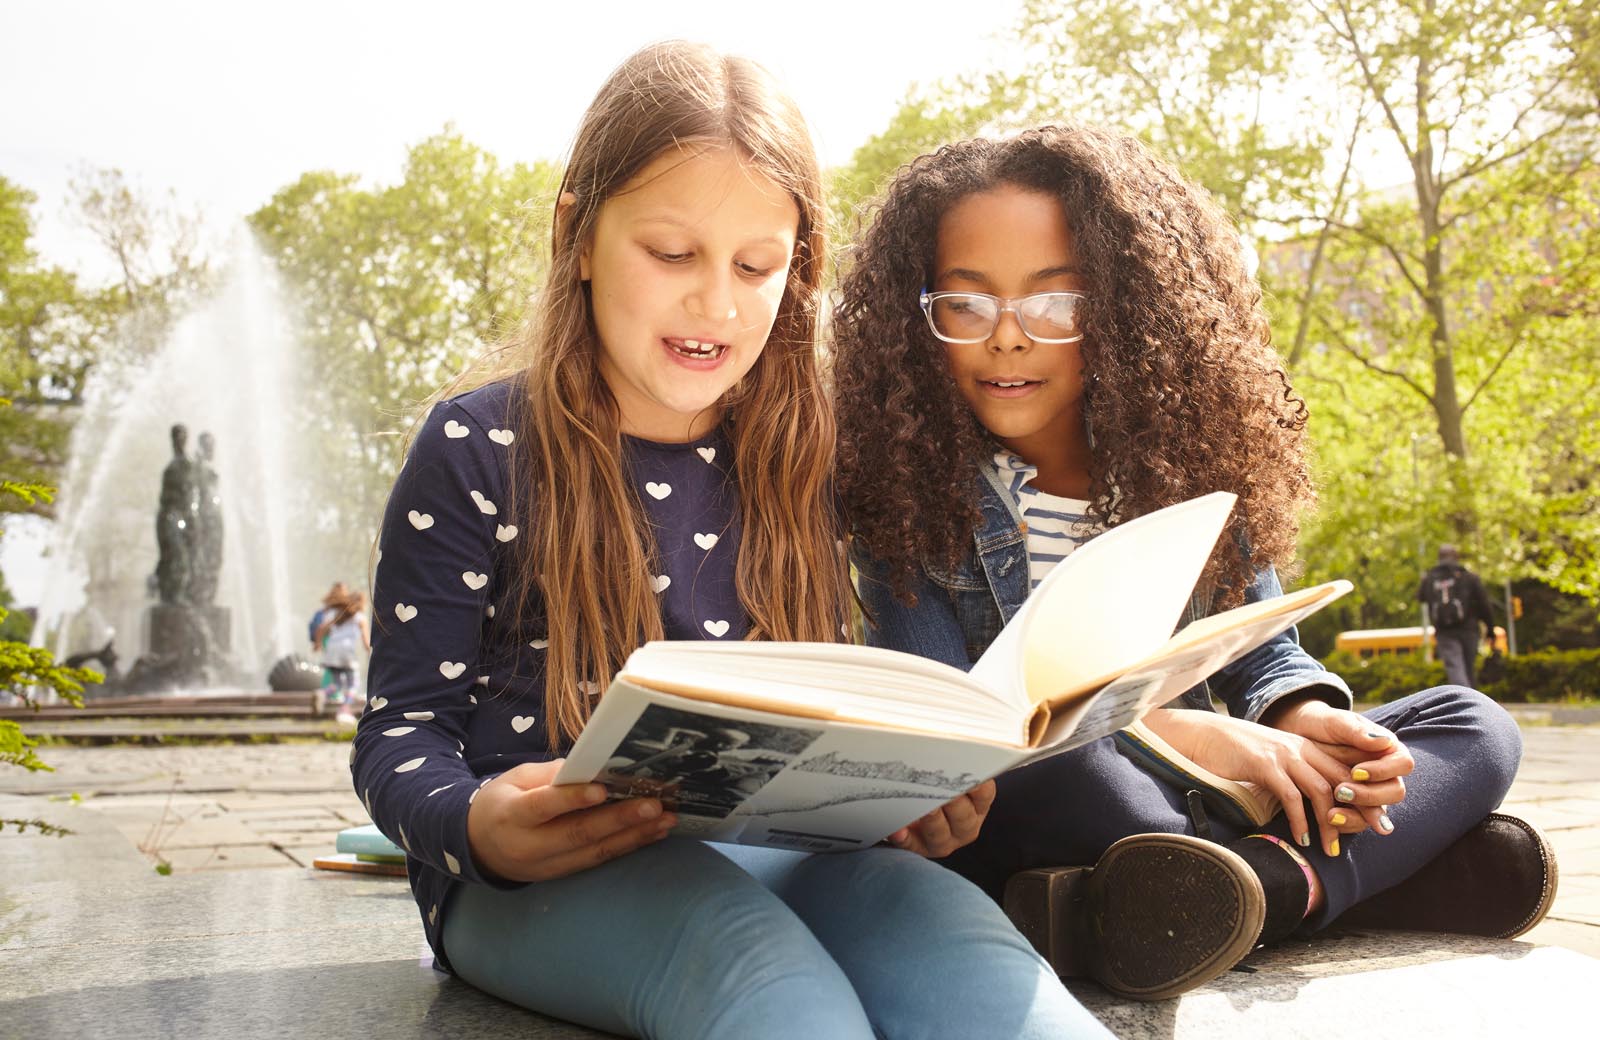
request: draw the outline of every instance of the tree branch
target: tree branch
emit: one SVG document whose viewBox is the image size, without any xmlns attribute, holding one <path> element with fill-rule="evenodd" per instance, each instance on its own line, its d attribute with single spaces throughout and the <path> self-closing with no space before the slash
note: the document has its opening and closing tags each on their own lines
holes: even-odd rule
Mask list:
<svg viewBox="0 0 1600 1040">
<path fill-rule="evenodd" d="M 1318 321 L 1334 340 L 1336 345 L 1370 370 L 1400 381 L 1414 390 L 1432 406 L 1435 404 L 1433 395 L 1424 387 L 1403 372 L 1386 368 L 1374 362 L 1351 344 L 1339 329 L 1319 315 Z"/>
<path fill-rule="evenodd" d="M 1342 33 L 1326 9 L 1317 5 L 1313 6 L 1335 34 L 1347 40 L 1360 67 L 1364 81 L 1382 110 L 1410 164 L 1416 168 L 1416 153 L 1399 122 L 1397 116 L 1380 86 L 1368 60 L 1368 56 L 1357 39 L 1348 6 L 1344 0 L 1335 0 L 1346 28 Z"/>
</svg>

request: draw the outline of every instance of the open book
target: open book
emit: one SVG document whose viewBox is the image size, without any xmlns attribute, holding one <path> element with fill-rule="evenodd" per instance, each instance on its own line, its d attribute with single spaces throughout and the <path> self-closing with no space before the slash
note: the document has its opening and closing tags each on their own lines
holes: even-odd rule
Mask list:
<svg viewBox="0 0 1600 1040">
<path fill-rule="evenodd" d="M 1172 635 L 1232 507 L 1234 495 L 1214 493 L 1137 518 L 1091 539 L 1052 570 L 969 673 L 910 654 L 858 645 L 778 642 L 656 641 L 635 650 L 608 688 L 555 780 L 560 784 L 601 780 L 614 797 L 660 796 L 681 819 L 676 833 L 721 841 L 821 851 L 866 847 L 1000 772 L 1116 732 L 1350 590 L 1341 580 L 1204 618 Z"/>
</svg>

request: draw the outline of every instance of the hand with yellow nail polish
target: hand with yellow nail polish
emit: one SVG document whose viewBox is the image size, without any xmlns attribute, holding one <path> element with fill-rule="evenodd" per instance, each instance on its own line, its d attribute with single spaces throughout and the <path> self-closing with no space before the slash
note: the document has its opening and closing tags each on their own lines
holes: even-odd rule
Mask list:
<svg viewBox="0 0 1600 1040">
<path fill-rule="evenodd" d="M 1343 824 L 1332 824 L 1332 814 L 1324 816 L 1324 825 L 1346 835 L 1368 829 L 1385 836 L 1396 829 L 1386 807 L 1402 802 L 1405 796 L 1404 778 L 1415 766 L 1409 751 L 1388 731 L 1355 712 L 1339 709 L 1313 698 L 1305 698 L 1266 713 L 1262 719 L 1272 726 L 1307 738 L 1330 759 L 1340 764 L 1337 772 L 1327 777 L 1334 791 L 1334 811 L 1344 818 Z"/>
</svg>

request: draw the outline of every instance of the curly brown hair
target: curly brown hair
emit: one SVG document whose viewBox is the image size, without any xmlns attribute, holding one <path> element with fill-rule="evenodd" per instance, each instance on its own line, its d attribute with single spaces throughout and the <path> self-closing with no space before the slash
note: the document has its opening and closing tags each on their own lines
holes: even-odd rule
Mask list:
<svg viewBox="0 0 1600 1040">
<path fill-rule="evenodd" d="M 1003 184 L 1056 197 L 1066 213 L 1087 282 L 1086 334 L 1080 345 L 1085 377 L 1082 406 L 1092 445 L 1089 518 L 1105 527 L 1217 489 L 1237 493 L 1238 504 L 1202 579 L 1225 605 L 1237 602 L 1258 568 L 1292 559 L 1300 511 L 1314 499 L 1305 456 L 1306 404 L 1294 393 L 1270 337 L 1259 285 L 1247 270 L 1237 229 L 1212 198 L 1136 140 L 1120 133 L 1085 126 L 1047 126 L 1003 140 L 977 139 L 947 146 L 903 166 L 881 196 L 873 223 L 848 256 L 833 319 L 834 377 L 840 432 L 838 478 L 856 546 L 886 566 L 892 589 L 909 603 L 911 578 L 921 565 L 951 566 L 970 552 L 979 521 L 977 467 L 996 449 L 948 374 L 943 346 L 925 325 L 918 303 L 920 289 L 931 284 L 939 220 L 958 200 Z"/>
</svg>

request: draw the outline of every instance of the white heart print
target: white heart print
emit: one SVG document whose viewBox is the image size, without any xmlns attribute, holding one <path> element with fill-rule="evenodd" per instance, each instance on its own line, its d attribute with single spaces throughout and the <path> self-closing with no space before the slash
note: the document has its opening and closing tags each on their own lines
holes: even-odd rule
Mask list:
<svg viewBox="0 0 1600 1040">
<path fill-rule="evenodd" d="M 497 515 L 497 508 L 495 503 L 485 497 L 480 491 L 473 489 L 471 492 L 471 497 L 481 512 L 487 515 Z"/>
<path fill-rule="evenodd" d="M 518 715 L 513 717 L 511 721 L 512 728 L 519 734 L 523 733 L 529 729 L 535 721 L 535 717 Z"/>
<path fill-rule="evenodd" d="M 403 773 L 415 770 L 425 761 L 425 756 L 421 756 L 407 761 L 395 767 L 394 772 L 399 773 Z"/>
<path fill-rule="evenodd" d="M 713 462 L 717 450 L 713 447 L 701 447 L 696 449 L 697 454 L 708 464 Z"/>
<path fill-rule="evenodd" d="M 410 711 L 403 713 L 403 717 L 408 720 L 415 721 L 430 721 L 434 719 L 434 713 L 431 711 Z"/>
<path fill-rule="evenodd" d="M 462 573 L 461 577 L 465 584 L 471 589 L 475 591 L 480 590 L 486 585 L 488 578 L 487 573 L 476 573 L 471 571 L 467 571 Z"/>
<path fill-rule="evenodd" d="M 421 531 L 426 530 L 432 527 L 434 523 L 434 518 L 429 514 L 419 512 L 415 510 L 410 510 L 407 515 L 409 521 L 415 529 Z"/>
<path fill-rule="evenodd" d="M 387 737 L 396 737 L 405 735 L 414 732 L 417 727 L 399 727 L 383 731 L 383 735 Z"/>
<path fill-rule="evenodd" d="M 515 435 L 513 431 L 508 429 L 490 429 L 487 434 L 490 440 L 503 446 L 508 446 L 514 441 Z"/>
<path fill-rule="evenodd" d="M 447 867 L 452 874 L 460 874 L 460 865 L 459 860 L 447 851 L 443 851 L 443 856 Z"/>
<path fill-rule="evenodd" d="M 599 687 L 597 683 L 591 680 L 581 680 L 578 685 L 580 690 L 585 696 L 594 697 L 599 693 Z"/>
<path fill-rule="evenodd" d="M 725 635 L 729 629 L 729 622 L 725 620 L 707 620 L 702 623 L 705 630 L 713 636 L 719 638 Z"/>
<path fill-rule="evenodd" d="M 671 494 L 672 490 L 671 486 L 665 483 L 647 482 L 645 486 L 647 493 L 657 500 L 663 500 Z"/>
<path fill-rule="evenodd" d="M 535 639 L 530 641 L 530 647 L 537 650 L 545 650 L 548 646 L 548 639 Z"/>
<path fill-rule="evenodd" d="M 695 533 L 694 540 L 697 546 L 704 550 L 708 551 L 716 545 L 719 539 L 717 534 L 713 533 Z"/>
<path fill-rule="evenodd" d="M 418 607 L 397 602 L 395 606 L 395 615 L 402 624 L 408 622 L 416 617 L 418 613 Z"/>
<path fill-rule="evenodd" d="M 672 580 L 670 575 L 663 574 L 658 576 L 652 576 L 651 581 L 653 591 L 657 593 L 661 593 L 671 585 Z"/>
<path fill-rule="evenodd" d="M 387 706 L 388 701 L 386 697 L 374 696 L 369 699 L 369 707 L 374 711 L 382 709 Z"/>
<path fill-rule="evenodd" d="M 447 680 L 454 680 L 464 673 L 467 665 L 463 662 L 450 662 L 446 661 L 439 664 L 439 671 Z"/>
<path fill-rule="evenodd" d="M 466 438 L 470 432 L 469 428 L 462 424 L 452 419 L 447 422 L 444 427 L 444 432 L 447 438 L 454 439 Z"/>
<path fill-rule="evenodd" d="M 518 532 L 517 526 L 513 525 L 497 525 L 496 536 L 497 540 L 501 542 L 507 542 L 515 538 Z"/>
</svg>

